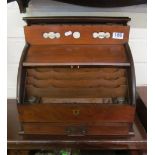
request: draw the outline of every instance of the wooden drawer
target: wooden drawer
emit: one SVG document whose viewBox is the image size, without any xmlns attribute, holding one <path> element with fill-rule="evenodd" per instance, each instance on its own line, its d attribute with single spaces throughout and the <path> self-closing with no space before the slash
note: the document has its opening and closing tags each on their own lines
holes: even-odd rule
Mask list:
<svg viewBox="0 0 155 155">
<path fill-rule="evenodd" d="M 23 123 L 24 134 L 38 134 L 45 135 L 43 134 L 57 136 L 59 135 L 64 136 L 103 136 L 109 136 L 107 135 L 114 136 L 125 136 L 130 134 L 130 125 L 127 123 L 106 123 L 98 125 L 92 124 L 93 123 L 81 124 L 69 124 L 63 123 L 65 124 L 51 123 Z"/>
<path fill-rule="evenodd" d="M 116 105 L 110 104 L 112 105 L 98 104 L 53 104 L 55 103 L 49 104 L 43 104 L 39 103 L 41 104 L 34 104 L 32 105 L 28 104 L 22 105 L 18 105 L 18 108 L 21 122 L 35 122 L 39 123 L 44 122 L 71 123 L 91 123 L 96 124 L 112 122 L 124 122 L 132 123 L 134 119 L 134 115 L 135 109 L 133 106 L 127 105 Z"/>
<path fill-rule="evenodd" d="M 129 36 L 129 26 L 115 25 L 99 25 L 101 24 L 95 25 L 71 25 L 73 24 L 64 25 L 58 24 L 60 25 L 39 25 L 25 26 L 24 31 L 25 29 L 25 37 L 27 42 L 32 45 L 47 45 L 74 44 L 91 44 L 89 45 L 96 44 L 122 44 L 128 42 Z M 93 38 L 93 33 L 95 32 L 108 32 L 110 33 L 110 37 L 101 39 L 99 38 Z M 46 40 L 43 36 L 44 33 L 50 33 L 48 32 L 60 33 L 60 38 L 56 38 L 54 39 L 46 38 Z M 65 32 L 69 32 L 70 31 L 74 33 L 75 32 L 79 32 L 80 34 L 80 38 L 76 39 L 72 36 L 74 35 L 65 36 Z M 114 34 L 112 33 L 116 32 L 123 33 L 123 37 L 121 39 L 116 37 L 117 38 L 113 37 Z"/>
</svg>

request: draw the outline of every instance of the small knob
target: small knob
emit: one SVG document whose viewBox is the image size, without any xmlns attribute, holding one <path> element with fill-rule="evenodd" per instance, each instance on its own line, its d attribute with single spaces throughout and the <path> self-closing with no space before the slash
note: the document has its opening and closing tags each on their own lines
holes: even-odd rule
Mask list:
<svg viewBox="0 0 155 155">
<path fill-rule="evenodd" d="M 43 33 L 43 38 L 47 39 L 49 37 L 48 33 Z"/>
<path fill-rule="evenodd" d="M 55 33 L 55 36 L 57 39 L 60 38 L 60 33 Z"/>
<path fill-rule="evenodd" d="M 98 33 L 96 32 L 93 33 L 93 38 L 97 38 L 98 37 Z"/>
<path fill-rule="evenodd" d="M 48 36 L 49 36 L 50 39 L 54 39 L 56 37 L 54 32 L 49 32 Z"/>
<path fill-rule="evenodd" d="M 105 32 L 99 32 L 98 34 L 98 38 L 102 39 L 105 38 Z"/>
<path fill-rule="evenodd" d="M 43 38 L 47 39 L 48 38 L 53 39 L 58 38 L 56 39 L 60 38 L 60 33 L 56 32 L 58 33 L 52 32 L 48 32 L 50 33 L 45 32 L 44 34 L 43 32 Z"/>
<path fill-rule="evenodd" d="M 80 32 L 75 32 L 74 31 L 73 36 L 75 39 L 79 39 L 80 37 Z"/>
<path fill-rule="evenodd" d="M 105 38 L 110 38 L 110 33 L 108 32 L 105 33 Z"/>
<path fill-rule="evenodd" d="M 65 36 L 69 36 L 72 35 L 72 31 L 67 31 L 66 33 L 65 31 Z"/>
</svg>

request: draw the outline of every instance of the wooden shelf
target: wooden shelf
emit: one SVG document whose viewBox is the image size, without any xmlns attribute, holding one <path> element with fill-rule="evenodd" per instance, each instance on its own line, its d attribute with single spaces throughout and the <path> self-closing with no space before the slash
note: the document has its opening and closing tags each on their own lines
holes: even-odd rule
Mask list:
<svg viewBox="0 0 155 155">
<path fill-rule="evenodd" d="M 54 66 L 69 65 L 67 66 L 74 65 L 93 65 L 114 66 L 130 66 L 130 64 L 126 54 L 125 49 L 123 45 L 95 45 L 92 46 L 88 45 L 80 45 L 76 46 L 72 45 L 61 45 L 49 46 L 43 46 L 33 45 L 29 48 L 25 61 L 23 62 L 23 66 Z"/>
</svg>

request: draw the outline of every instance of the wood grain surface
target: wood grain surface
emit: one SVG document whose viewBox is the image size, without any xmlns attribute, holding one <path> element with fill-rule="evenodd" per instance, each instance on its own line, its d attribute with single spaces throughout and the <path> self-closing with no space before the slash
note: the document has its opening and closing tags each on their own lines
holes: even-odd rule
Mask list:
<svg viewBox="0 0 155 155">
<path fill-rule="evenodd" d="M 71 25 L 56 25 L 53 24 L 49 25 L 39 25 L 25 26 L 24 29 L 25 34 L 25 38 L 28 43 L 32 45 L 57 45 L 63 44 L 61 45 L 68 44 L 122 44 L 128 42 L 129 36 L 129 26 L 115 25 L 98 25 L 100 24 L 94 25 L 81 25 L 79 24 L 75 25 L 69 24 Z M 94 32 L 109 32 L 111 35 L 111 37 L 106 39 L 94 39 L 92 35 L 93 33 Z M 59 39 L 47 39 L 43 38 L 43 35 L 46 31 L 46 33 L 53 32 L 59 32 L 61 36 Z M 66 32 L 69 32 L 68 31 L 76 32 L 80 32 L 81 34 L 79 39 L 74 39 L 72 35 L 67 37 L 63 34 Z M 112 33 L 114 32 L 119 32 L 124 33 L 124 38 L 122 39 L 113 39 L 112 37 Z"/>
<path fill-rule="evenodd" d="M 104 45 L 92 45 L 94 46 L 88 45 L 80 45 L 76 46 L 72 45 L 55 45 L 51 46 L 51 45 L 46 46 L 34 45 L 35 46 L 30 46 L 30 48 L 26 57 L 26 58 L 23 63 L 24 66 L 32 66 L 41 65 L 46 66 L 51 64 L 52 65 L 58 65 L 58 64 L 62 65 L 83 64 L 89 65 L 106 64 L 121 64 L 125 66 L 129 66 L 130 64 L 123 45 L 110 45 L 112 46 Z"/>
</svg>

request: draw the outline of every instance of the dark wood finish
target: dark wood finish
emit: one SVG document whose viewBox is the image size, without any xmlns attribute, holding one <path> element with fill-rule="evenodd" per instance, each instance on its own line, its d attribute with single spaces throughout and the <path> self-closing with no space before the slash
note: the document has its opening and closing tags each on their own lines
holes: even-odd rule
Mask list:
<svg viewBox="0 0 155 155">
<path fill-rule="evenodd" d="M 64 3 L 69 3 L 73 4 L 86 6 L 97 7 L 118 7 L 127 6 L 141 4 L 147 3 L 147 1 L 145 0 L 90 0 L 92 1 L 88 0 L 77 0 L 79 1 L 73 0 L 57 0 L 59 1 L 66 2 Z"/>
<path fill-rule="evenodd" d="M 92 153 L 92 150 L 96 148 L 101 149 L 108 149 L 112 150 L 117 149 L 124 149 L 131 150 L 129 151 L 131 155 L 146 155 L 146 136 L 145 132 L 140 124 L 137 123 L 136 126 L 134 124 L 134 133 L 135 133 L 134 137 L 128 138 L 110 138 L 108 139 L 106 138 L 98 140 L 89 139 L 84 141 L 80 141 L 76 138 L 71 140 L 69 144 L 69 141 L 59 140 L 55 141 L 50 138 L 44 137 L 46 138 L 36 137 L 32 136 L 28 139 L 24 139 L 24 137 L 19 135 L 18 132 L 20 129 L 20 123 L 18 117 L 17 107 L 15 99 L 9 99 L 8 102 L 8 113 L 7 111 L 8 119 L 8 155 L 22 155 L 22 153 L 25 155 L 29 155 L 32 149 L 33 150 L 40 150 L 42 149 L 47 150 L 56 149 L 57 151 L 61 148 L 64 148 L 70 145 L 71 146 L 75 148 L 84 149 L 89 146 L 90 151 L 81 151 L 84 155 Z M 137 90 L 139 95 L 137 96 L 143 96 L 141 97 L 146 98 L 146 87 L 138 87 Z M 125 152 L 117 151 L 117 154 L 125 155 Z M 106 151 L 106 155 L 111 152 L 112 155 L 116 153 L 110 151 Z M 143 119 L 147 117 L 145 112 L 143 118 Z M 141 111 L 142 109 L 141 110 L 137 109 L 139 108 L 138 106 L 136 110 Z M 142 99 L 141 99 L 142 102 L 144 100 Z M 135 127 L 137 128 L 135 131 Z M 140 100 L 138 97 L 137 99 Z M 137 105 L 139 104 L 138 102 Z M 132 150 L 135 149 L 137 150 Z M 144 154 L 142 153 L 145 152 Z"/>
<path fill-rule="evenodd" d="M 133 59 L 131 51 L 128 43 L 126 43 L 125 46 L 129 61 L 130 61 L 130 67 L 128 71 L 128 75 L 130 76 L 129 81 L 129 85 L 130 89 L 129 87 L 130 102 L 135 106 L 136 106 L 136 84 L 135 71 Z"/>
<path fill-rule="evenodd" d="M 68 150 L 67 148 L 67 151 L 72 153 L 73 155 L 76 152 L 77 155 L 145 155 L 141 152 L 137 151 L 117 151 L 97 150 L 89 151 L 91 150 L 82 150 L 78 151 L 80 150 L 75 151 L 73 150 Z M 33 155 L 37 153 L 41 153 L 39 154 L 44 155 L 42 154 L 46 155 L 48 153 L 53 153 L 57 154 L 55 155 L 60 154 L 61 150 L 57 151 L 59 150 L 52 151 L 54 150 L 44 151 L 45 150 L 41 151 L 42 150 L 29 151 L 25 152 L 27 151 L 18 151 L 10 150 L 8 153 L 8 155 Z"/>
<path fill-rule="evenodd" d="M 37 25 L 25 26 L 24 28 L 25 34 L 25 38 L 28 43 L 32 45 L 51 45 L 78 44 L 122 44 L 128 42 L 129 36 L 129 26 L 115 25 L 103 25 L 105 24 L 99 25 L 86 25 L 88 24 L 78 25 L 55 25 L 51 24 L 53 25 Z M 93 35 L 93 32 L 109 32 L 111 36 L 110 38 L 106 39 L 100 39 L 98 38 L 94 39 L 92 35 Z M 59 32 L 61 36 L 59 39 L 54 39 L 46 38 L 48 39 L 43 38 L 43 33 L 45 33 L 45 32 L 49 33 L 50 32 Z M 72 35 L 67 37 L 65 37 L 64 33 L 69 31 L 76 32 L 78 32 L 77 31 L 81 33 L 81 35 L 79 39 L 74 39 Z M 112 34 L 114 31 L 115 29 L 115 32 L 120 32 L 124 33 L 124 39 L 114 39 L 112 38 Z"/>
<path fill-rule="evenodd" d="M 135 79 L 133 63 L 131 52 L 127 42 L 129 37 L 129 26 L 126 25 L 129 18 L 103 18 L 101 21 L 101 18 L 96 19 L 96 24 L 87 24 L 88 21 L 95 20 L 90 18 L 84 24 L 84 21 L 78 17 L 73 24 L 73 18 L 67 18 L 68 24 L 59 24 L 60 18 L 48 18 L 51 23 L 42 22 L 48 19 L 44 19 L 41 23 L 25 26 L 25 38 L 29 45 L 20 61 L 21 69 L 19 72 L 19 77 L 25 76 L 18 81 L 20 95 L 18 98 L 18 103 L 19 116 L 22 126 L 21 134 L 43 134 L 52 136 L 55 135 L 62 136 L 67 135 L 66 130 L 69 132 L 73 131 L 73 135 L 94 136 L 111 136 L 120 136 L 131 135 L 133 122 L 135 115 Z M 91 36 L 93 32 L 110 32 L 112 37 L 113 32 L 124 32 L 124 39 L 114 39 L 111 37 L 108 39 L 95 39 Z M 42 34 L 45 32 L 52 32 L 60 32 L 61 36 L 59 39 L 45 39 Z M 79 31 L 81 35 L 80 39 L 75 39 L 71 36 L 67 37 L 64 36 L 64 32 L 69 31 Z M 125 78 L 123 83 L 118 84 L 116 81 L 120 80 L 122 77 Z M 33 19 L 27 18 L 26 21 L 34 22 L 39 19 Z M 112 24 L 108 22 L 114 20 Z M 61 101 L 61 103 L 56 103 L 56 101 Z M 111 129 L 115 127 L 115 131 Z M 77 106 L 75 103 L 76 99 Z M 106 123 L 111 123 L 110 125 Z"/>
<path fill-rule="evenodd" d="M 119 105 L 109 105 L 109 106 L 102 104 L 99 105 L 95 104 L 87 104 L 83 105 L 78 103 L 77 105 L 73 104 L 47 104 L 25 105 L 18 105 L 18 108 L 20 116 L 20 120 L 22 123 L 24 134 L 40 134 L 61 135 L 72 136 L 72 133 L 68 134 L 67 129 L 71 127 L 75 130 L 79 128 L 85 128 L 81 131 L 73 134 L 73 136 L 90 136 L 90 135 L 94 136 L 96 135 L 100 137 L 110 135 L 117 136 L 121 136 L 130 135 L 131 130 L 130 132 L 129 128 L 131 122 L 132 123 L 134 119 L 134 115 L 135 111 L 132 106 L 124 105 L 125 106 Z M 109 116 L 110 113 L 114 115 Z"/>
<path fill-rule="evenodd" d="M 146 116 L 147 116 L 147 88 L 148 87 L 145 86 L 137 88 L 138 93 L 137 94 L 137 103 L 136 110 L 140 120 L 141 120 L 141 122 L 143 125 L 146 131 L 147 131 L 147 117 L 143 117 Z"/>
<path fill-rule="evenodd" d="M 140 152 L 135 151 L 131 151 L 130 155 L 140 155 Z"/>
<path fill-rule="evenodd" d="M 30 134 L 38 135 L 36 134 L 43 135 L 50 135 L 57 136 L 61 135 L 61 137 L 66 137 L 66 139 L 69 137 L 81 137 L 85 136 L 89 137 L 100 138 L 104 136 L 106 137 L 109 136 L 123 137 L 124 136 L 133 136 L 134 133 L 131 131 L 129 131 L 129 126 L 126 122 L 123 126 L 122 123 L 102 123 L 102 125 L 93 125 L 95 124 L 88 125 L 88 123 L 83 125 L 79 124 L 72 125 L 74 124 L 69 125 L 69 123 L 62 125 L 62 123 L 57 124 L 53 123 L 23 123 L 24 132 L 24 136 L 26 134 Z M 20 133 L 22 134 L 22 130 Z M 36 132 L 37 131 L 39 132 Z"/>
<path fill-rule="evenodd" d="M 9 150 L 7 154 L 10 155 L 31 155 L 29 153 L 31 152 L 27 150 Z"/>
<path fill-rule="evenodd" d="M 141 98 L 138 98 L 137 101 L 137 105 L 136 109 L 138 110 L 136 110 L 139 117 L 140 118 L 143 125 L 146 131 L 147 131 L 147 118 L 143 116 L 146 115 L 147 115 L 147 108 L 144 103 L 144 101 L 143 103 Z"/>
<path fill-rule="evenodd" d="M 18 69 L 17 84 L 17 98 L 16 98 L 18 103 L 21 103 L 22 101 L 22 99 L 24 95 L 24 87 L 25 83 L 26 71 L 22 66 L 22 64 L 25 58 L 29 48 L 29 44 L 26 43 L 26 44 L 23 50 L 20 60 Z"/>
<path fill-rule="evenodd" d="M 129 17 L 106 17 L 92 16 L 94 17 L 86 16 L 68 16 L 70 17 L 63 16 L 59 16 L 55 17 L 53 16 L 51 17 L 24 17 L 23 20 L 26 21 L 26 22 L 28 26 L 38 24 L 43 24 L 41 23 L 48 24 L 84 24 L 82 23 L 87 24 L 95 25 L 98 24 L 107 24 L 105 23 L 114 24 L 127 25 L 127 22 L 131 20 Z"/>
<path fill-rule="evenodd" d="M 88 138 L 81 139 L 73 138 L 69 140 L 63 139 L 59 139 L 58 136 L 56 140 L 54 137 L 54 139 L 49 136 L 40 137 L 32 135 L 28 138 L 19 135 L 18 133 L 20 125 L 20 121 L 19 123 L 17 108 L 16 101 L 15 99 L 13 100 L 8 100 L 8 149 L 11 150 L 31 150 L 40 149 L 38 150 L 44 149 L 49 150 L 57 148 L 65 148 L 63 147 L 86 149 L 114 149 L 112 150 L 118 149 L 145 150 L 146 148 L 146 134 L 141 124 L 137 118 L 136 119 L 134 126 L 134 136 L 133 136 L 129 138 L 104 138 L 98 139 Z"/>
<path fill-rule="evenodd" d="M 137 90 L 138 94 L 137 94 L 142 101 L 145 106 L 147 107 L 147 87 L 145 86 L 140 86 L 142 87 L 138 87 Z"/>
<path fill-rule="evenodd" d="M 20 114 L 20 120 L 23 122 L 43 122 L 48 123 L 46 122 L 61 123 L 81 123 L 91 124 L 93 125 L 102 123 L 119 122 L 123 122 L 125 123 L 126 121 L 131 122 L 129 123 L 133 122 L 134 116 L 134 108 L 131 107 L 133 106 L 125 105 L 114 105 L 94 104 L 76 104 L 78 105 L 72 104 L 52 104 L 48 103 L 50 104 L 41 104 L 29 105 L 31 104 L 23 105 L 19 105 L 18 109 Z M 74 114 L 74 110 L 78 110 L 80 114 L 76 115 Z M 114 114 L 109 116 L 109 112 L 110 113 Z"/>
</svg>

